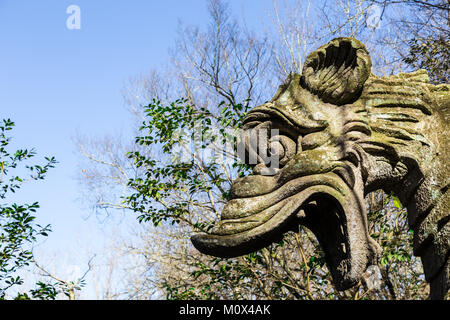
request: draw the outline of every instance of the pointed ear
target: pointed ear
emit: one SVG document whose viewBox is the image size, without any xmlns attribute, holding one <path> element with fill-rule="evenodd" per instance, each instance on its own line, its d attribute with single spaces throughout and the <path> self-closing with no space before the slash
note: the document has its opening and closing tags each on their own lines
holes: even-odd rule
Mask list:
<svg viewBox="0 0 450 320">
<path fill-rule="evenodd" d="M 359 41 L 353 38 L 336 38 L 331 41 L 310 54 L 307 58 L 303 67 L 301 82 L 303 86 L 313 93 L 317 95 L 325 102 L 340 105 L 350 103 L 356 100 L 359 96 L 363 86 L 370 74 L 371 70 L 371 59 L 364 45 Z"/>
</svg>

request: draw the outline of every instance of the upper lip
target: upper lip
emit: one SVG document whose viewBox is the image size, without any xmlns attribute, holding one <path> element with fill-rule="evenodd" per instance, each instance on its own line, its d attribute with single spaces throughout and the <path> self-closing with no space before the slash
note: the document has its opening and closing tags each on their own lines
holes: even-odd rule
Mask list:
<svg viewBox="0 0 450 320">
<path fill-rule="evenodd" d="M 235 180 L 231 187 L 231 199 L 242 198 L 248 198 L 262 195 L 270 193 L 275 190 L 283 187 L 287 183 L 297 178 L 304 176 L 310 176 L 310 174 L 304 174 L 292 175 L 286 174 L 282 169 L 272 176 L 250 175 Z M 328 168 L 321 173 L 332 172 L 338 176 L 351 188 L 353 188 L 355 183 L 355 179 L 353 171 L 350 164 L 351 162 L 346 160 L 342 161 L 336 160 L 327 164 Z M 255 182 L 259 188 L 255 188 Z"/>
<path fill-rule="evenodd" d="M 246 197 L 236 197 L 228 202 L 228 206 L 224 210 L 223 215 L 227 216 L 227 211 L 231 210 L 234 211 L 245 208 L 246 212 L 246 216 L 257 213 L 267 208 L 274 203 L 277 203 L 307 188 L 318 185 L 327 186 L 342 194 L 344 193 L 339 183 L 339 177 L 332 173 L 327 173 L 318 175 L 317 177 L 311 176 L 298 177 L 287 182 L 279 187 L 275 186 L 271 191 L 257 195 L 249 195 Z M 267 205 L 261 205 L 261 203 L 267 203 Z M 255 177 L 247 177 L 251 179 Z"/>
</svg>

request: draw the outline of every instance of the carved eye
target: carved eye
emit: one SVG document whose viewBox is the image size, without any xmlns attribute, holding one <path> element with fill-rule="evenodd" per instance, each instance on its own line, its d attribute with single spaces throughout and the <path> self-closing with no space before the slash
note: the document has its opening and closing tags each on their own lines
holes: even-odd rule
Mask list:
<svg viewBox="0 0 450 320">
<path fill-rule="evenodd" d="M 277 135 L 270 138 L 269 143 L 268 154 L 269 152 L 269 158 L 273 159 L 273 158 L 277 157 L 279 162 L 280 167 L 283 167 L 296 153 L 297 145 L 292 139 L 287 136 L 283 135 Z"/>
<path fill-rule="evenodd" d="M 296 153 L 297 147 L 297 143 L 288 136 L 279 132 L 282 130 L 272 129 L 272 124 L 269 120 L 261 123 L 253 123 L 254 126 L 243 131 L 241 138 L 241 146 L 244 146 L 245 152 L 242 157 L 240 152 L 239 154 L 246 163 L 252 165 L 256 165 L 253 172 L 257 173 L 268 167 L 274 172 L 275 172 L 286 164 Z"/>
</svg>

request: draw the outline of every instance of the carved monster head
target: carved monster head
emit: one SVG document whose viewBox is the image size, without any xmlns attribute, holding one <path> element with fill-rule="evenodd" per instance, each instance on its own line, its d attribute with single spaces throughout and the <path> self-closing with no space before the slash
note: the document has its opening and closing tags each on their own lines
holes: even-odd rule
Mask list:
<svg viewBox="0 0 450 320">
<path fill-rule="evenodd" d="M 324 250 L 327 263 L 337 289 L 346 289 L 357 283 L 368 266 L 378 259 L 381 249 L 368 233 L 364 195 L 379 188 L 398 194 L 403 203 L 411 203 L 410 224 L 420 229 L 420 205 L 414 199 L 424 180 L 433 182 L 440 191 L 445 183 L 438 173 L 449 169 L 435 161 L 438 154 L 436 145 L 449 143 L 432 134 L 432 123 L 439 125 L 446 120 L 432 114 L 431 105 L 436 104 L 435 94 L 424 71 L 381 78 L 371 74 L 371 59 L 363 43 L 351 38 L 337 38 L 310 54 L 305 63 L 302 74 L 290 76 L 270 101 L 251 110 L 243 121 L 241 143 L 246 147 L 246 162 L 252 154 L 259 160 L 252 175 L 237 179 L 231 187 L 231 199 L 224 207 L 220 222 L 207 234 L 199 234 L 192 237 L 193 245 L 203 253 L 221 257 L 232 257 L 252 252 L 280 239 L 285 232 L 297 229 L 299 224 L 307 226 L 316 236 Z M 276 129 L 279 135 L 260 139 L 255 145 L 244 133 L 261 129 Z M 277 157 L 279 167 L 266 172 L 273 155 Z M 427 166 L 434 158 L 435 164 Z"/>
</svg>

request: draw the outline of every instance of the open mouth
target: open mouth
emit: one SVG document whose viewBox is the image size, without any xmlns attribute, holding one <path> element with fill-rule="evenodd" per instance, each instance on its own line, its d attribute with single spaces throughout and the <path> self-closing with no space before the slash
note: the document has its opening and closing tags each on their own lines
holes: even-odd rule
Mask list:
<svg viewBox="0 0 450 320">
<path fill-rule="evenodd" d="M 223 211 L 221 221 L 212 229 L 210 234 L 200 234 L 192 236 L 192 241 L 195 247 L 203 253 L 220 257 L 233 257 L 247 254 L 258 250 L 282 239 L 283 234 L 289 231 L 298 231 L 298 224 L 305 225 L 315 234 L 325 253 L 326 260 L 338 290 L 344 290 L 356 284 L 372 260 L 376 258 L 378 251 L 377 244 L 368 236 L 364 206 L 361 200 L 336 173 L 330 173 L 300 177 L 286 183 L 281 187 L 267 194 L 252 197 L 231 199 L 226 205 Z"/>
<path fill-rule="evenodd" d="M 211 229 L 210 233 L 194 235 L 191 239 L 194 245 L 200 252 L 219 257 L 234 257 L 244 255 L 258 250 L 282 239 L 284 233 L 291 231 L 297 232 L 299 224 L 306 226 L 315 234 L 325 253 L 325 259 L 333 277 L 335 286 L 339 291 L 349 288 L 357 283 L 368 266 L 378 258 L 380 250 L 375 241 L 369 237 L 360 174 L 355 157 L 347 159 L 341 157 L 333 146 L 291 153 L 290 160 L 282 162 L 283 167 L 273 175 L 264 176 L 257 174 L 238 179 L 232 184 L 231 193 L 232 198 L 224 207 L 220 222 Z"/>
</svg>

